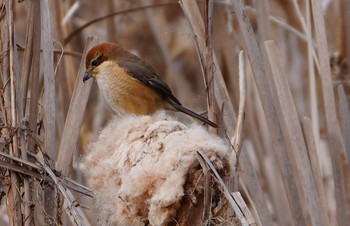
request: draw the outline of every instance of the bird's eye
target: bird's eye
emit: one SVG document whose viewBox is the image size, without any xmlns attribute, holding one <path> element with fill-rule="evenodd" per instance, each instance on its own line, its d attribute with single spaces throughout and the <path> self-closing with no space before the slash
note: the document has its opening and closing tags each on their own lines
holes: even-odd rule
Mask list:
<svg viewBox="0 0 350 226">
<path fill-rule="evenodd" d="M 92 66 L 94 67 L 98 66 L 98 59 L 94 59 L 91 63 Z"/>
</svg>

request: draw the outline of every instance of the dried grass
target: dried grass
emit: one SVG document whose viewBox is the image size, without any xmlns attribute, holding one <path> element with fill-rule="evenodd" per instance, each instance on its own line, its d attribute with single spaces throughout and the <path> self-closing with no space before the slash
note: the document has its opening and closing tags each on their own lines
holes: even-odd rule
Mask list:
<svg viewBox="0 0 350 226">
<path fill-rule="evenodd" d="M 0 225 L 96 225 L 98 217 L 95 213 L 91 190 L 83 186 L 85 182 L 77 165 L 87 146 L 111 118 L 113 114 L 100 95 L 94 83 L 82 84 L 85 52 L 95 43 L 106 40 L 118 42 L 150 62 L 167 82 L 184 105 L 198 111 L 208 111 L 209 118 L 220 125 L 220 129 L 211 132 L 231 141 L 233 148 L 232 155 L 240 155 L 236 171 L 226 189 L 242 208 L 244 218 L 234 218 L 244 224 L 271 225 L 347 225 L 350 213 L 349 197 L 350 121 L 349 101 L 350 97 L 350 28 L 349 0 L 332 0 L 327 2 L 319 0 L 301 1 L 262 0 L 254 1 L 232 0 L 173 1 L 169 0 L 119 1 L 103 0 L 98 2 L 90 0 L 76 2 L 39 0 L 27 1 L 0 0 L 0 202 Z M 245 54 L 245 62 L 240 68 L 245 76 L 245 87 L 239 77 L 239 54 L 242 49 Z M 204 172 L 214 175 L 204 160 L 200 157 Z M 235 213 L 241 216 L 232 204 L 227 219 Z M 204 219 L 208 219 L 210 213 L 204 213 Z"/>
</svg>

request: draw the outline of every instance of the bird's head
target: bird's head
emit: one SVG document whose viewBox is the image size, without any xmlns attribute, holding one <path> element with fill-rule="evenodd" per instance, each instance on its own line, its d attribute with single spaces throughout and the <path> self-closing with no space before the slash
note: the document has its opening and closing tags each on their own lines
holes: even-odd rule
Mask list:
<svg viewBox="0 0 350 226">
<path fill-rule="evenodd" d="M 105 42 L 97 45 L 90 49 L 86 57 L 86 70 L 85 74 L 83 78 L 83 83 L 92 77 L 96 78 L 96 77 L 99 73 L 99 66 L 105 62 L 108 61 L 115 61 L 115 62 L 124 54 L 125 50 L 122 49 L 118 44 L 109 42 Z"/>
</svg>

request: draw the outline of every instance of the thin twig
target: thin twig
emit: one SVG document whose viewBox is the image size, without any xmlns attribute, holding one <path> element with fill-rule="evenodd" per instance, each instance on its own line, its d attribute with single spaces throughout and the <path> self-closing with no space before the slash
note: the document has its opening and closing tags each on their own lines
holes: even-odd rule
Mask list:
<svg viewBox="0 0 350 226">
<path fill-rule="evenodd" d="M 112 17 L 128 13 L 146 9 L 149 8 L 163 7 L 164 6 L 176 5 L 176 3 L 163 3 L 161 4 L 157 4 L 146 6 L 130 9 L 124 10 L 106 15 L 102 17 L 97 18 L 90 21 L 81 26 L 68 35 L 64 40 L 64 46 L 68 44 L 74 36 L 75 36 L 85 29 L 93 24 L 109 18 Z"/>
</svg>

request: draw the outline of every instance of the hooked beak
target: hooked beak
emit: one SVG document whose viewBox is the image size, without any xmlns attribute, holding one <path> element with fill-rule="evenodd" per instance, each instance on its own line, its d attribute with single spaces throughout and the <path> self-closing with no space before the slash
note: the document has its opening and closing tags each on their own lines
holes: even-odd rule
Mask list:
<svg viewBox="0 0 350 226">
<path fill-rule="evenodd" d="M 84 83 L 92 77 L 92 75 L 90 71 L 86 71 L 84 75 L 83 80 Z"/>
</svg>

